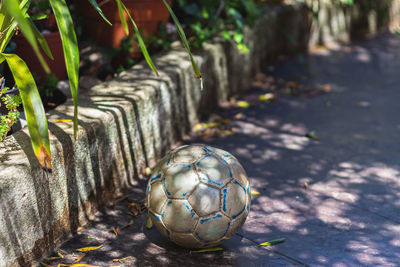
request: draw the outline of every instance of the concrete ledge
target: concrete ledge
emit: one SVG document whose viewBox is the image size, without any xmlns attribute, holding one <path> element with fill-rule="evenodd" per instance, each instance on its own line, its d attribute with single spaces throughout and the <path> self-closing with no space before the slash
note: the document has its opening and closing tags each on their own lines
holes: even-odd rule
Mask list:
<svg viewBox="0 0 400 267">
<path fill-rule="evenodd" d="M 301 4 L 271 7 L 257 22 L 253 30 L 247 29 L 246 33 L 252 53 L 240 54 L 234 44 L 216 40 L 214 44 L 208 44 L 196 57 L 204 76 L 204 90 L 200 92 L 200 84 L 193 75 L 188 57 L 183 50 L 177 49 L 154 58 L 161 76 L 156 78 L 144 63 L 135 66 L 115 79 L 95 87 L 87 95 L 80 95 L 80 107 L 79 112 L 80 126 L 77 140 L 73 140 L 72 123 L 59 120 L 72 119 L 73 109 L 71 100 L 48 113 L 51 136 L 53 173 L 45 173 L 35 160 L 26 128 L 6 140 L 5 146 L 0 146 L 0 266 L 27 266 L 57 245 L 81 225 L 91 219 L 99 207 L 105 204 L 122 189 L 137 185 L 145 166 L 153 166 L 157 159 L 185 135 L 202 116 L 206 116 L 232 95 L 242 94 L 255 72 L 271 63 L 280 54 L 305 51 L 308 45 L 309 33 L 308 8 Z"/>
<path fill-rule="evenodd" d="M 353 5 L 346 5 L 338 0 L 325 1 L 303 0 L 314 13 L 312 20 L 311 35 L 309 45 L 313 46 L 317 44 L 322 45 L 334 41 L 348 41 L 369 35 L 384 31 L 396 29 L 400 28 L 400 0 L 374 1 L 355 0 Z"/>
</svg>

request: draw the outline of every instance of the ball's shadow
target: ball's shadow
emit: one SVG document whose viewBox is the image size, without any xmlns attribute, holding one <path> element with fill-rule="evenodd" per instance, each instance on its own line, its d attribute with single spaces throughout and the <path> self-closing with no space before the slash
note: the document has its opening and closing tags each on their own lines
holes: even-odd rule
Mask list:
<svg viewBox="0 0 400 267">
<path fill-rule="evenodd" d="M 179 250 L 187 252 L 189 251 L 188 249 L 181 247 L 175 244 L 162 235 L 156 228 L 154 225 L 151 229 L 147 229 L 144 222 L 141 227 L 143 232 L 148 240 L 158 246 L 163 248 L 167 250 Z"/>
</svg>

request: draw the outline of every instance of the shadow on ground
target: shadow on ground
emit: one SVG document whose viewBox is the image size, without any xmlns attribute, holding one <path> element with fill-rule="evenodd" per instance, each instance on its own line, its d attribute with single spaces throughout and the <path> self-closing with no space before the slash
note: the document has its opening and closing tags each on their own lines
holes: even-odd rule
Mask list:
<svg viewBox="0 0 400 267">
<path fill-rule="evenodd" d="M 269 68 L 264 74 L 284 83 L 291 81 L 315 88 L 322 85 L 330 85 L 330 93 L 310 98 L 296 97 L 279 93 L 274 102 L 259 107 L 258 95 L 266 92 L 261 88 L 252 88 L 245 98 L 254 105 L 247 109 L 232 108 L 221 110 L 220 116 L 230 119 L 235 135 L 210 139 L 192 138 L 185 143 L 204 143 L 227 150 L 236 156 L 248 172 L 253 189 L 261 194 L 253 196 L 250 215 L 239 234 L 224 244 L 224 250 L 220 252 L 195 255 L 170 243 L 159 235 L 155 229 L 149 230 L 145 228 L 145 215 L 135 219 L 127 215 L 127 200 L 107 208 L 86 228 L 58 249 L 67 256 L 62 262 L 71 262 L 80 253 L 74 252 L 75 248 L 103 244 L 103 248 L 88 253 L 81 262 L 104 266 L 119 265 L 113 259 L 128 257 L 123 263 L 139 266 L 175 265 L 194 266 L 284 266 L 300 264 L 316 266 L 396 266 L 400 260 L 400 164 L 398 158 L 400 130 L 398 115 L 400 111 L 398 90 L 400 62 L 400 38 L 392 35 L 385 35 L 373 39 L 327 49 L 322 47 L 307 56 L 283 61 L 276 68 Z M 127 194 L 139 202 L 144 198 L 144 179 Z M 269 249 L 259 248 L 256 244 L 277 238 L 286 238 L 286 242 Z M 125 228 L 116 236 L 111 227 L 122 228 L 130 223 L 132 218 L 132 225 Z M 319 142 L 304 136 L 314 130 Z"/>
</svg>

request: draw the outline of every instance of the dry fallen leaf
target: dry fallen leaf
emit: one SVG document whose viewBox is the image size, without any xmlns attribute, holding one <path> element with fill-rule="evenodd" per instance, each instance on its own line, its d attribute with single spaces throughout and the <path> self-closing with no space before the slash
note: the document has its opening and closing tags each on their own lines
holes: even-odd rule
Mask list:
<svg viewBox="0 0 400 267">
<path fill-rule="evenodd" d="M 49 261 L 56 260 L 64 258 L 64 256 L 60 253 L 58 251 L 57 256 L 46 258 L 44 258 L 44 260 Z"/>
<path fill-rule="evenodd" d="M 308 183 L 306 182 L 305 181 L 303 185 L 305 189 L 306 191 L 308 188 Z"/>
<path fill-rule="evenodd" d="M 76 249 L 76 251 L 82 252 L 86 252 L 95 250 L 99 249 L 104 245 L 99 245 L 101 246 L 93 247 L 87 247 Z"/>
<path fill-rule="evenodd" d="M 322 45 L 314 45 L 316 46 L 312 47 L 312 50 L 324 50 L 328 49 L 326 46 Z"/>
<path fill-rule="evenodd" d="M 86 255 L 84 252 L 83 254 L 79 255 L 78 256 L 73 263 L 77 263 L 81 261 Z"/>
<path fill-rule="evenodd" d="M 118 236 L 120 231 L 120 228 L 118 227 L 116 228 L 112 227 L 112 230 L 116 236 Z"/>
<path fill-rule="evenodd" d="M 72 120 L 70 119 L 60 119 L 56 120 L 56 122 L 72 122 Z"/>
<path fill-rule="evenodd" d="M 248 108 L 252 105 L 248 102 L 246 101 L 238 101 L 236 104 L 237 107 L 244 108 Z"/>
<path fill-rule="evenodd" d="M 130 256 L 129 256 L 122 258 L 118 259 L 114 259 L 111 261 L 116 262 L 120 262 L 128 259 L 132 257 Z"/>
<path fill-rule="evenodd" d="M 332 89 L 330 84 L 322 84 L 324 85 L 319 84 L 315 87 L 317 87 L 319 91 L 327 93 L 331 91 Z"/>
<path fill-rule="evenodd" d="M 89 223 L 85 225 L 80 227 L 75 231 L 78 232 L 79 232 L 83 230 L 89 226 L 91 224 Z"/>
<path fill-rule="evenodd" d="M 225 119 L 220 121 L 222 123 L 220 124 L 226 125 L 230 124 L 230 120 L 229 119 Z"/>
<path fill-rule="evenodd" d="M 271 101 L 275 99 L 275 95 L 272 93 L 267 93 L 265 94 L 259 95 L 258 99 L 261 101 L 267 102 Z"/>
<path fill-rule="evenodd" d="M 253 190 L 251 190 L 251 195 L 260 195 L 260 192 Z"/>
<path fill-rule="evenodd" d="M 45 267 L 52 267 L 52 266 L 47 264 L 43 262 L 40 262 L 41 265 Z"/>
<path fill-rule="evenodd" d="M 240 119 L 244 118 L 244 114 L 242 113 L 238 113 L 233 117 L 236 119 Z"/>
<path fill-rule="evenodd" d="M 125 229 L 125 228 L 129 227 L 133 224 L 133 220 L 129 220 L 131 221 L 127 224 L 121 227 L 121 230 Z"/>
<path fill-rule="evenodd" d="M 133 202 L 128 205 L 128 206 L 131 215 L 136 218 L 137 217 L 144 211 L 139 203 Z"/>
</svg>

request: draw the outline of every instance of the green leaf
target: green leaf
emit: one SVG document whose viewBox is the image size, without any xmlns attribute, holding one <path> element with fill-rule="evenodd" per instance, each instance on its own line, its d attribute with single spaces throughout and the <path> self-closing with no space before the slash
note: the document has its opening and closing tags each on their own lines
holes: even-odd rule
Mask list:
<svg viewBox="0 0 400 267">
<path fill-rule="evenodd" d="M 145 225 L 147 229 L 151 229 L 153 226 L 153 224 L 150 217 L 148 217 L 146 221 L 146 225 Z"/>
<path fill-rule="evenodd" d="M 77 136 L 78 124 L 78 92 L 79 70 L 79 52 L 78 47 L 77 40 L 72 19 L 67 5 L 66 4 L 65 0 L 49 0 L 58 25 L 62 41 L 66 67 L 69 80 L 70 88 L 73 100 L 74 106 L 74 138 L 78 137 Z"/>
<path fill-rule="evenodd" d="M 34 152 L 41 166 L 51 171 L 50 141 L 49 143 L 48 125 L 42 102 L 36 85 L 34 79 L 25 62 L 18 56 L 14 54 L 7 54 L 1 53 L 0 56 L 6 60 L 19 90 L 23 104 L 29 131 Z"/>
<path fill-rule="evenodd" d="M 159 76 L 158 72 L 149 54 L 145 44 L 141 36 L 138 28 L 136 24 L 131 16 L 129 12 L 123 3 L 121 2 L 122 7 L 128 16 L 131 21 L 135 34 L 136 39 L 138 40 L 139 46 L 141 50 L 143 55 L 144 55 L 145 59 L 149 66 L 157 76 Z M 115 0 L 118 2 L 120 2 L 120 0 Z"/>
<path fill-rule="evenodd" d="M 17 26 L 17 22 L 15 21 L 13 16 L 6 10 L 5 5 L 0 5 L 0 32 L 4 34 L 0 36 L 0 52 L 3 52 L 7 46 L 12 37 L 15 32 L 14 28 Z M 22 10 L 23 14 L 26 14 L 26 11 L 30 4 L 29 0 L 22 0 L 19 5 L 20 9 Z"/>
<path fill-rule="evenodd" d="M 27 11 L 20 7 L 20 4 L 18 0 L 3 0 L 3 4 L 11 16 L 17 21 L 19 29 L 22 31 L 25 37 L 31 45 L 41 64 L 46 72 L 47 74 L 50 70 L 39 50 L 39 47 L 33 31 L 34 31 L 29 20 L 25 15 Z"/>
<path fill-rule="evenodd" d="M 208 248 L 199 250 L 191 251 L 189 252 L 192 253 L 200 253 L 211 252 L 220 251 L 224 249 L 221 247 L 215 247 L 213 248 Z"/>
<path fill-rule="evenodd" d="M 176 16 L 168 4 L 165 0 L 162 0 L 169 11 L 174 22 L 177 28 L 178 32 L 179 35 L 186 50 L 189 55 L 192 65 L 193 70 L 197 78 L 201 80 L 202 78 L 201 73 L 198 68 L 195 62 L 192 54 L 190 50 L 189 44 L 187 40 L 186 36 L 180 23 Z"/>
<path fill-rule="evenodd" d="M 266 242 L 259 244 L 259 246 L 269 246 L 274 245 L 279 243 L 283 243 L 285 240 L 285 238 L 280 238 L 278 239 L 277 239 Z"/>
<path fill-rule="evenodd" d="M 104 20 L 110 25 L 112 25 L 112 23 L 107 19 L 98 5 L 96 1 L 97 0 L 88 0 L 90 3 L 97 11 Z"/>
<path fill-rule="evenodd" d="M 31 20 L 34 20 L 32 21 L 47 19 L 48 17 L 48 15 L 44 13 L 41 13 L 37 14 L 30 16 Z"/>
<path fill-rule="evenodd" d="M 118 10 L 122 25 L 123 25 L 124 30 L 127 36 L 128 34 L 129 36 L 129 29 L 123 12 L 123 8 L 121 7 L 125 7 L 121 0 L 114 0 L 116 1 Z M 126 11 L 126 8 L 124 8 L 126 13 L 130 16 L 129 12 Z"/>
</svg>

